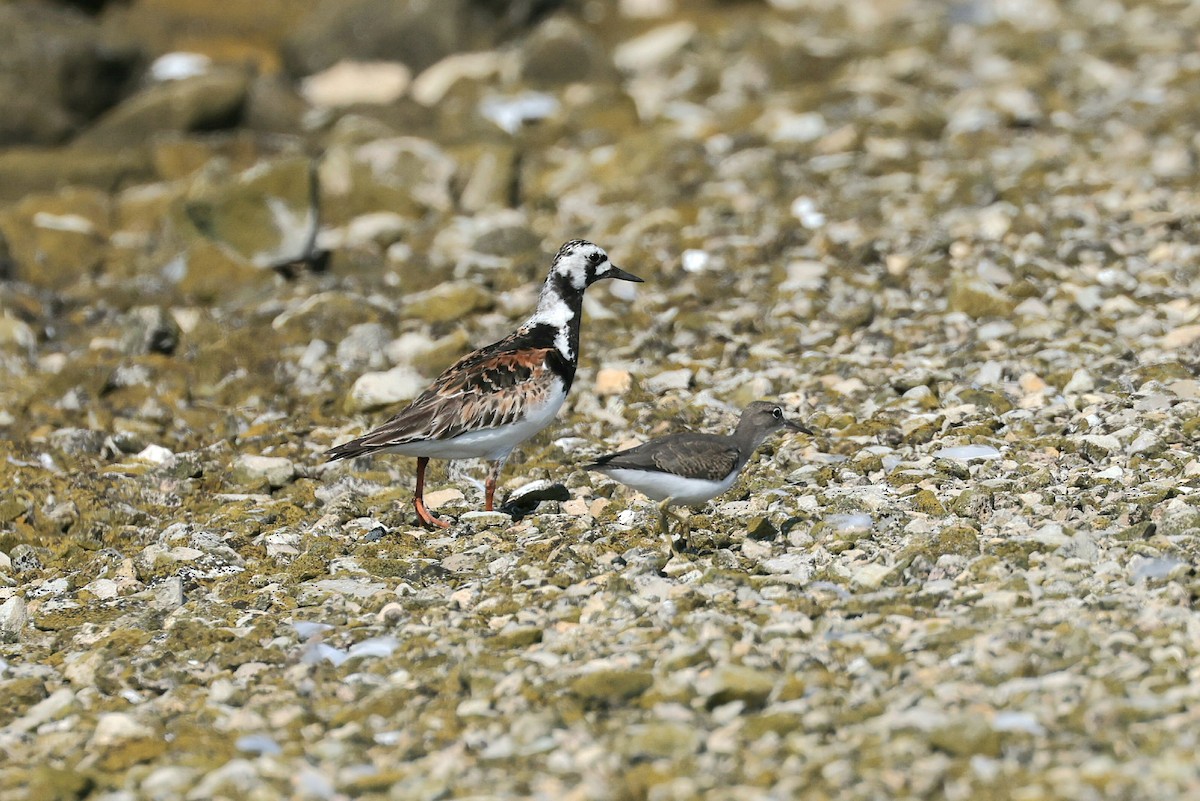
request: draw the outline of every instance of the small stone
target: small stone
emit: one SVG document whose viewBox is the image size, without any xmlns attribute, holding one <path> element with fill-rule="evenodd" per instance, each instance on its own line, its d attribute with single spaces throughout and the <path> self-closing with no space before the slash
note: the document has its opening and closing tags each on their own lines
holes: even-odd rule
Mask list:
<svg viewBox="0 0 1200 801">
<path fill-rule="evenodd" d="M 17 640 L 28 622 L 29 617 L 25 600 L 19 596 L 14 595 L 0 605 L 0 640 L 11 642 Z"/>
<path fill-rule="evenodd" d="M 295 467 L 292 461 L 286 458 L 243 454 L 236 459 L 233 466 L 233 480 L 239 484 L 250 485 L 260 485 L 264 483 L 272 488 L 280 488 L 291 482 L 295 476 Z"/>
<path fill-rule="evenodd" d="M 752 517 L 746 524 L 747 536 L 754 540 L 765 541 L 769 541 L 777 538 L 779 534 L 779 530 L 774 526 L 768 518 L 760 516 Z"/>
<path fill-rule="evenodd" d="M 414 318 L 429 322 L 446 322 L 459 320 L 468 315 L 490 307 L 493 301 L 492 294 L 475 282 L 467 281 L 450 281 L 442 284 L 428 291 L 414 294 L 405 299 L 402 311 L 405 317 Z"/>
<path fill-rule="evenodd" d="M 693 371 L 687 368 L 679 369 L 661 372 L 645 380 L 644 385 L 646 390 L 656 395 L 670 390 L 684 390 L 690 387 L 693 377 Z"/>
<path fill-rule="evenodd" d="M 710 675 L 701 680 L 698 687 L 699 692 L 706 697 L 706 707 L 710 709 L 735 701 L 741 701 L 748 707 L 754 708 L 761 707 L 767 700 L 774 688 L 778 677 L 775 673 L 744 665 L 731 665 L 727 664 L 715 668 Z"/>
<path fill-rule="evenodd" d="M 137 718 L 130 714 L 118 712 L 100 714 L 92 738 L 87 746 L 92 749 L 101 749 L 117 745 L 129 740 L 155 737 L 156 733 L 153 728 L 141 722 Z"/>
<path fill-rule="evenodd" d="M 1186 348 L 1198 340 L 1200 340 L 1200 324 L 1189 324 L 1174 329 L 1163 336 L 1161 342 L 1163 348 L 1170 349 Z"/>
<path fill-rule="evenodd" d="M 8 729 L 13 732 L 18 733 L 33 731 L 45 723 L 62 718 L 76 706 L 77 700 L 74 692 L 68 688 L 63 688 L 56 691 L 27 710 L 24 715 L 8 724 Z"/>
<path fill-rule="evenodd" d="M 411 83 L 412 73 L 406 65 L 396 62 L 370 62 L 342 60 L 321 72 L 305 77 L 301 83 L 300 91 L 304 98 L 315 107 L 334 108 L 360 104 L 375 105 L 385 105 L 393 103 L 403 95 Z"/>
<path fill-rule="evenodd" d="M 172 576 L 163 580 L 153 588 L 153 604 L 157 609 L 170 611 L 182 606 L 185 600 L 182 582 L 179 576 Z"/>
<path fill-rule="evenodd" d="M 512 518 L 503 512 L 495 511 L 473 510 L 462 513 L 458 518 L 459 522 L 472 525 L 475 529 L 497 526 L 507 526 L 512 523 Z"/>
<path fill-rule="evenodd" d="M 178 346 L 181 334 L 181 329 L 174 317 L 165 309 L 157 306 L 135 308 L 130 314 L 125 335 L 122 341 L 122 348 L 125 353 L 132 355 L 155 353 L 171 355 Z"/>
<path fill-rule="evenodd" d="M 174 454 L 168 449 L 159 445 L 154 444 L 150 444 L 137 453 L 134 458 L 140 461 L 161 466 L 170 463 L 174 458 Z"/>
<path fill-rule="evenodd" d="M 615 368 L 602 368 L 597 372 L 594 389 L 595 393 L 600 396 L 619 395 L 625 394 L 630 389 L 632 382 L 632 376 L 629 371 Z"/>
<path fill-rule="evenodd" d="M 19 543 L 10 550 L 9 555 L 13 568 L 18 573 L 35 571 L 42 569 L 42 562 L 33 546 L 25 543 Z"/>
<path fill-rule="evenodd" d="M 345 410 L 349 413 L 373 410 L 412 400 L 424 390 L 428 380 L 410 366 L 399 366 L 386 371 L 365 373 L 356 380 L 344 404 Z"/>
<path fill-rule="evenodd" d="M 685 757 L 696 752 L 701 745 L 701 735 L 695 726 L 670 722 L 662 722 L 631 726 L 623 734 L 620 740 L 620 750 L 627 758 L 642 759 L 676 759 Z"/>
<path fill-rule="evenodd" d="M 528 625 L 506 628 L 491 638 L 491 644 L 499 649 L 524 648 L 542 641 L 543 633 L 542 627 Z"/>
<path fill-rule="evenodd" d="M 693 23 L 684 21 L 661 26 L 637 37 L 626 41 L 617 46 L 613 52 L 613 60 L 619 69 L 626 72 L 641 72 L 658 66 L 687 46 L 696 34 L 698 29 Z"/>
<path fill-rule="evenodd" d="M 618 703 L 643 694 L 653 683 L 653 675 L 647 671 L 627 669 L 601 669 L 581 676 L 572 681 L 570 686 L 573 693 L 586 701 L 608 704 Z"/>
<path fill-rule="evenodd" d="M 1013 301 L 998 290 L 980 279 L 959 275 L 952 279 L 948 300 L 949 308 L 954 311 L 960 311 L 973 318 L 994 317 L 1006 317 L 1012 313 L 1014 306 Z"/>
<path fill-rule="evenodd" d="M 863 589 L 872 590 L 878 589 L 884 581 L 892 572 L 892 568 L 882 564 L 872 563 L 861 567 L 852 573 L 852 580 L 855 585 Z"/>
<path fill-rule="evenodd" d="M 430 509 L 437 509 L 450 504 L 463 501 L 465 497 L 462 491 L 456 488 L 447 488 L 424 493 L 424 499 L 425 505 Z"/>
</svg>

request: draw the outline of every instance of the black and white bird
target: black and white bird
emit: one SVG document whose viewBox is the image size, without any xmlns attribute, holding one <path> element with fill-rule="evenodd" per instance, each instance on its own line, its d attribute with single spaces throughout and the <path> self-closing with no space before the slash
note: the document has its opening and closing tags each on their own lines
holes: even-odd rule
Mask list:
<svg viewBox="0 0 1200 801">
<path fill-rule="evenodd" d="M 504 464 L 514 448 L 551 424 L 571 388 L 579 357 L 579 339 L 583 295 L 590 285 L 605 278 L 637 282 L 644 280 L 613 265 L 603 249 L 582 239 L 565 243 L 554 259 L 532 316 L 515 332 L 497 342 L 470 353 L 448 368 L 412 403 L 378 428 L 326 452 L 330 461 L 379 452 L 397 453 L 418 458 L 414 505 L 420 521 L 427 526 L 447 527 L 451 524 L 431 514 L 423 500 L 425 472 L 430 459 L 484 458 L 493 462 L 485 483 L 485 509 L 493 510 L 495 487 Z"/>
<path fill-rule="evenodd" d="M 661 532 L 670 539 L 669 528 L 670 506 L 698 506 L 730 489 L 754 452 L 768 436 L 781 429 L 811 434 L 810 430 L 799 422 L 786 418 L 780 405 L 764 401 L 755 401 L 745 408 L 733 434 L 728 436 L 691 432 L 677 433 L 652 440 L 631 449 L 602 456 L 586 466 L 636 490 L 659 502 Z M 690 532 L 687 520 L 680 520 L 685 543 Z"/>
</svg>

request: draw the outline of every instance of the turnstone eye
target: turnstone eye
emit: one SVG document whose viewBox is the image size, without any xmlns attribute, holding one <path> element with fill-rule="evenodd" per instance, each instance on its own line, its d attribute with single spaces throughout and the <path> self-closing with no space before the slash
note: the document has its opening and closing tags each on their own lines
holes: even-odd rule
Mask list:
<svg viewBox="0 0 1200 801">
<path fill-rule="evenodd" d="M 772 411 L 772 416 L 776 419 L 782 419 L 783 414 L 781 407 L 775 407 Z"/>
</svg>

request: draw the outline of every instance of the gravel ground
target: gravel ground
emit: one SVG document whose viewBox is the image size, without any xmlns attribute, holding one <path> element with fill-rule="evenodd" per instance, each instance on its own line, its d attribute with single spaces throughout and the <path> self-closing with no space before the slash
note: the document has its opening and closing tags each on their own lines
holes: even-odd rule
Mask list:
<svg viewBox="0 0 1200 801">
<path fill-rule="evenodd" d="M 157 140 L 158 182 L 111 191 L 68 187 L 0 210 L 15 273 L 0 289 L 0 678 L 0 799 L 14 799 L 772 799 L 1164 799 L 1200 797 L 1199 461 L 1193 444 L 1200 425 L 1200 234 L 1194 101 L 1200 88 L 1200 7 L 1162 2 L 775 2 L 671 12 L 672 3 L 628 0 L 585 23 L 557 15 L 503 49 L 430 67 L 395 105 L 314 112 L 304 142 L 267 143 L 235 134 Z M 556 246 L 578 235 L 594 240 L 646 284 L 596 287 L 585 302 L 581 369 L 560 421 L 513 455 L 500 495 L 546 480 L 570 491 L 520 519 L 480 512 L 483 464 L 435 465 L 431 501 L 458 523 L 448 532 L 419 531 L 410 505 L 413 460 L 392 456 L 325 465 L 321 452 L 376 423 L 463 351 L 507 333 L 527 313 Z M 577 466 L 597 454 L 682 427 L 725 432 L 748 400 L 775 397 L 817 433 L 770 440 L 730 492 L 692 515 L 696 551 L 667 559 L 651 501 Z M 303 241 L 311 144 L 319 143 L 325 271 L 285 279 L 263 266 Z M 584 53 L 570 85 L 539 82 L 539 58 Z"/>
</svg>

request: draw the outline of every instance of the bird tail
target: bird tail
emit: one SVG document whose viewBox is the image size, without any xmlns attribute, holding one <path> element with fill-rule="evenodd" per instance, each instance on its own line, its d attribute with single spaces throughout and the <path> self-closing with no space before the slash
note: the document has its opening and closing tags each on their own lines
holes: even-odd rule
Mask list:
<svg viewBox="0 0 1200 801">
<path fill-rule="evenodd" d="M 334 461 L 356 457 L 376 450 L 377 449 L 363 444 L 363 438 L 358 438 L 347 442 L 330 449 L 325 452 L 328 461 Z"/>
</svg>

